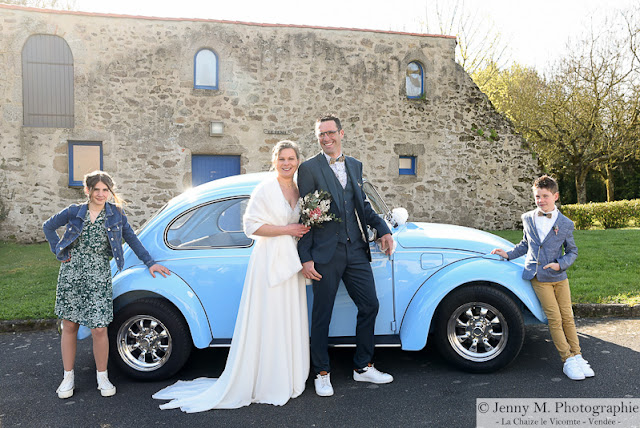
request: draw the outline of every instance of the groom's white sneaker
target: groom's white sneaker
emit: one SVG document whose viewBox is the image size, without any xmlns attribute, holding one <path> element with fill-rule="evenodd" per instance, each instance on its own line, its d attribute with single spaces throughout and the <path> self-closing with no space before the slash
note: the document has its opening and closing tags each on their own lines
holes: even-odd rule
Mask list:
<svg viewBox="0 0 640 428">
<path fill-rule="evenodd" d="M 377 384 L 382 384 L 389 383 L 393 381 L 393 376 L 389 374 L 381 372 L 374 367 L 373 364 L 371 364 L 361 369 L 361 371 L 354 370 L 353 377 L 355 381 L 376 383 Z"/>
<path fill-rule="evenodd" d="M 330 372 L 323 375 L 318 373 L 314 381 L 315 388 L 317 396 L 321 396 L 325 397 L 334 395 L 334 391 L 331 384 L 330 377 Z"/>
</svg>

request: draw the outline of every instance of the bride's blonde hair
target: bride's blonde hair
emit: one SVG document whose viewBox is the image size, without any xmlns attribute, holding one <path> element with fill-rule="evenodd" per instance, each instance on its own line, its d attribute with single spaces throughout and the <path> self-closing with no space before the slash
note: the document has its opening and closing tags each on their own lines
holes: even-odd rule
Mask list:
<svg viewBox="0 0 640 428">
<path fill-rule="evenodd" d="M 293 149 L 296 154 L 296 157 L 300 164 L 303 161 L 298 144 L 292 141 L 288 140 L 279 141 L 273 148 L 272 151 L 271 167 L 270 170 L 275 170 L 275 166 L 280 153 L 284 149 L 289 149 L 287 148 Z"/>
</svg>

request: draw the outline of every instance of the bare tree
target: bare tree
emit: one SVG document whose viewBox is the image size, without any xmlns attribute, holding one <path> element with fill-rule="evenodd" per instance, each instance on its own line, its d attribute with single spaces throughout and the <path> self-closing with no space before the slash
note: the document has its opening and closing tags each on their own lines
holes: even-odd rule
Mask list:
<svg viewBox="0 0 640 428">
<path fill-rule="evenodd" d="M 495 64 L 500 68 L 505 66 L 509 61 L 507 53 L 508 45 L 504 41 L 500 33 L 492 23 L 489 17 L 480 15 L 477 9 L 473 11 L 465 6 L 465 0 L 458 0 L 451 2 L 441 2 L 437 1 L 425 2 L 425 19 L 418 24 L 427 32 L 457 36 L 456 60 L 472 77 L 479 69 L 486 69 L 489 64 Z M 496 76 L 484 74 L 484 78 L 489 79 Z"/>
</svg>

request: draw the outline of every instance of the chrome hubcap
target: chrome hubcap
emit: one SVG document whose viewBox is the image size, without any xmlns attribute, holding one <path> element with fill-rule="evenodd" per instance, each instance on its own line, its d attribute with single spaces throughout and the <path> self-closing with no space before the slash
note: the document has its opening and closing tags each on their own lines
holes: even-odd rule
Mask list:
<svg viewBox="0 0 640 428">
<path fill-rule="evenodd" d="M 471 302 L 458 307 L 452 314 L 447 323 L 447 335 L 449 342 L 454 350 L 465 359 L 476 362 L 484 362 L 494 358 L 503 351 L 508 339 L 508 327 L 503 315 L 491 305 L 479 302 Z"/>
<path fill-rule="evenodd" d="M 153 316 L 145 315 L 136 315 L 122 324 L 117 334 L 117 346 L 119 354 L 124 362 L 135 370 L 142 371 L 151 371 L 156 370 L 162 366 L 170 357 L 172 346 L 172 340 L 169 332 L 162 322 Z"/>
</svg>

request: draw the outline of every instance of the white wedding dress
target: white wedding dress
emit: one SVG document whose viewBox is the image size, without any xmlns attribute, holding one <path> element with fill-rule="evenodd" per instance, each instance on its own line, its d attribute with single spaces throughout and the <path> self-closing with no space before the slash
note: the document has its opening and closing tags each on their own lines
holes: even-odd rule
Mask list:
<svg viewBox="0 0 640 428">
<path fill-rule="evenodd" d="M 255 244 L 249 263 L 230 350 L 224 371 L 218 379 L 200 378 L 190 381 L 179 381 L 153 395 L 154 399 L 168 399 L 173 401 L 161 405 L 160 409 L 180 408 L 183 412 L 191 413 L 215 409 L 239 408 L 254 403 L 265 403 L 283 406 L 289 399 L 302 395 L 309 372 L 309 332 L 305 280 L 300 272 L 301 268 L 295 240 L 292 236 L 263 237 L 252 235 L 263 223 L 282 226 L 299 221 L 299 205 L 292 209 L 283 194 L 274 174 L 258 186 L 252 194 L 244 218 L 245 233 L 255 239 Z"/>
</svg>

